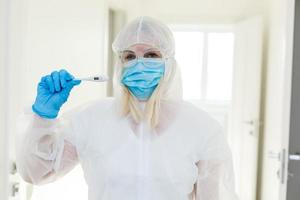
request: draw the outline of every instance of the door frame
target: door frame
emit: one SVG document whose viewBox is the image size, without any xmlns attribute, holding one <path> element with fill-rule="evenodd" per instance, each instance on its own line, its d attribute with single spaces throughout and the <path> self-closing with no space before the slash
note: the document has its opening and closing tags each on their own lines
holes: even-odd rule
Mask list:
<svg viewBox="0 0 300 200">
<path fill-rule="evenodd" d="M 0 98 L 0 158 L 0 186 L 1 190 L 0 195 L 0 199 L 6 200 L 8 197 L 8 182 L 9 184 L 8 177 L 8 146 L 7 125 L 7 103 L 8 99 L 6 86 L 7 80 L 7 71 L 9 67 L 9 60 L 8 56 L 9 46 L 9 37 L 10 29 L 9 31 L 10 16 L 9 9 L 11 4 L 9 0 L 2 0 L 0 3 L 0 24 L 1 30 L 5 30 L 0 32 L 0 91 L 0 96 L 5 98 Z"/>
</svg>

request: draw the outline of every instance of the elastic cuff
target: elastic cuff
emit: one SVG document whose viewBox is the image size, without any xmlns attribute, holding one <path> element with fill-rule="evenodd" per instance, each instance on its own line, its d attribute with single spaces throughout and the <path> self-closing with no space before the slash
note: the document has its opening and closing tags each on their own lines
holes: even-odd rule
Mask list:
<svg viewBox="0 0 300 200">
<path fill-rule="evenodd" d="M 38 115 L 43 118 L 50 119 L 55 119 L 57 116 L 57 114 L 53 115 L 46 114 L 39 111 L 35 108 L 34 103 L 32 106 L 32 111 Z"/>
</svg>

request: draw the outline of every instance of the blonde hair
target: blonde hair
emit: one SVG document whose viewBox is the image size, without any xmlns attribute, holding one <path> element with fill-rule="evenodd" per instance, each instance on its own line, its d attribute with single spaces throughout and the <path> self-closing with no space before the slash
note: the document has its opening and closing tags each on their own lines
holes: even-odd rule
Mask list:
<svg viewBox="0 0 300 200">
<path fill-rule="evenodd" d="M 120 84 L 121 88 L 121 94 L 120 98 L 121 108 L 121 116 L 126 116 L 130 113 L 135 123 L 139 123 L 145 120 L 151 128 L 156 128 L 159 123 L 160 114 L 161 108 L 161 100 L 168 98 L 168 90 L 174 78 L 176 72 L 177 66 L 176 62 L 174 58 L 167 58 L 165 66 L 166 67 L 165 74 L 154 91 L 151 96 L 146 102 L 145 110 L 143 112 L 138 104 L 139 100 L 134 97 L 128 89 L 124 86 Z M 117 80 L 120 81 L 121 72 L 121 68 L 120 63 L 118 63 L 119 67 L 117 74 Z"/>
</svg>

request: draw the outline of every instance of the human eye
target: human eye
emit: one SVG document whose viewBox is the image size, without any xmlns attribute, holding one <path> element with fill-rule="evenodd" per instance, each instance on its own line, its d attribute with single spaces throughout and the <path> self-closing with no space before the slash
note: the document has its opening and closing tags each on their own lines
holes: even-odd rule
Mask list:
<svg viewBox="0 0 300 200">
<path fill-rule="evenodd" d="M 122 62 L 124 63 L 129 62 L 137 58 L 136 57 L 136 56 L 134 52 L 127 51 L 129 52 L 124 52 L 121 57 Z"/>
<path fill-rule="evenodd" d="M 148 51 L 150 52 L 146 52 L 144 55 L 144 58 L 162 58 L 162 54 L 158 51 Z"/>
<path fill-rule="evenodd" d="M 129 54 L 125 56 L 125 59 L 129 61 L 135 59 L 137 57 L 133 54 Z"/>
</svg>

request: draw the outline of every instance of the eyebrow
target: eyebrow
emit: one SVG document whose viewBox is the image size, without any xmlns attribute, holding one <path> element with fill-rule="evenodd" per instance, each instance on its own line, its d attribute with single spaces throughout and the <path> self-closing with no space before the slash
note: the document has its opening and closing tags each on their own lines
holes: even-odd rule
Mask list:
<svg viewBox="0 0 300 200">
<path fill-rule="evenodd" d="M 145 53 L 147 51 L 153 50 L 154 51 L 162 52 L 158 49 L 156 48 L 150 48 L 146 50 L 145 49 Z"/>
</svg>

